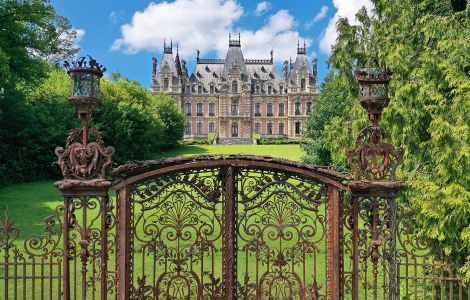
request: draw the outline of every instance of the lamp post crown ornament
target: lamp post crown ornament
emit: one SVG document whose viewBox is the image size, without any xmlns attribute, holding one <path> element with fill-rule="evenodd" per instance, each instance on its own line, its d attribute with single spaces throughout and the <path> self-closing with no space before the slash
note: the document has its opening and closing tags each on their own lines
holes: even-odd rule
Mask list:
<svg viewBox="0 0 470 300">
<path fill-rule="evenodd" d="M 396 182 L 396 169 L 401 164 L 404 151 L 402 148 L 396 148 L 392 145 L 386 132 L 379 124 L 383 109 L 388 106 L 390 100 L 388 96 L 388 87 L 392 73 L 385 67 L 381 67 L 377 61 L 374 67 L 369 60 L 366 67 L 354 69 L 354 74 L 360 85 L 360 105 L 367 111 L 370 125 L 362 130 L 357 136 L 354 149 L 347 149 L 346 153 L 349 163 L 353 169 L 355 181 L 363 180 L 381 182 Z"/>
<path fill-rule="evenodd" d="M 76 109 L 83 128 L 76 128 L 71 130 L 67 139 L 65 147 L 56 147 L 55 152 L 58 158 L 57 163 L 61 170 L 64 180 L 77 180 L 81 181 L 98 180 L 106 180 L 107 175 L 112 163 L 111 157 L 115 153 L 115 149 L 111 146 L 105 147 L 101 133 L 95 128 L 88 128 L 88 124 L 91 117 L 92 111 L 101 101 L 100 84 L 100 80 L 106 70 L 107 69 L 90 56 L 87 61 L 86 57 L 81 57 L 76 60 L 71 62 L 65 60 L 64 65 L 71 79 L 71 93 L 69 97 L 69 101 Z"/>
</svg>

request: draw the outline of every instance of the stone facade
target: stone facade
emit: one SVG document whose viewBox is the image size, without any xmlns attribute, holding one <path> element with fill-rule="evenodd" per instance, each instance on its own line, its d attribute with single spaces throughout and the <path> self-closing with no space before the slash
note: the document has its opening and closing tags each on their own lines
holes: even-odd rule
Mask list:
<svg viewBox="0 0 470 300">
<path fill-rule="evenodd" d="M 310 66 L 306 52 L 306 46 L 297 45 L 297 56 L 294 62 L 285 60 L 281 77 L 274 67 L 272 50 L 270 59 L 245 59 L 242 52 L 240 38 L 234 39 L 229 38 L 229 46 L 226 59 L 204 59 L 199 57 L 198 51 L 196 68 L 189 75 L 185 61 L 180 59 L 177 48 L 174 58 L 172 45 L 164 45 L 164 52 L 161 64 L 157 66 L 157 59 L 153 58 L 152 88 L 155 93 L 164 92 L 171 95 L 187 116 L 184 139 L 206 139 L 209 133 L 215 133 L 219 143 L 249 143 L 255 133 L 264 136 L 273 136 L 282 135 L 292 139 L 299 139 L 308 114 L 318 95 L 317 80 L 317 62 L 315 58 Z"/>
</svg>

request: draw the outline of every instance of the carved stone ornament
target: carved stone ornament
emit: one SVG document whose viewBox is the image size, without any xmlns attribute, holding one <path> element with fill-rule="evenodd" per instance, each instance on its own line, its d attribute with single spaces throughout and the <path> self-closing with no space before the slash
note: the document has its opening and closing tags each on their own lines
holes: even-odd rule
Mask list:
<svg viewBox="0 0 470 300">
<path fill-rule="evenodd" d="M 114 147 L 109 146 L 105 146 L 100 132 L 93 128 L 88 130 L 76 128 L 69 133 L 65 147 L 56 147 L 55 152 L 58 158 L 57 162 L 65 179 L 77 179 L 81 180 L 106 179 L 107 173 L 111 166 L 112 160 L 112 156 L 115 152 Z M 83 130 L 87 130 L 87 139 L 92 139 L 95 141 L 84 143 L 80 140 L 80 138 L 83 133 Z"/>
</svg>

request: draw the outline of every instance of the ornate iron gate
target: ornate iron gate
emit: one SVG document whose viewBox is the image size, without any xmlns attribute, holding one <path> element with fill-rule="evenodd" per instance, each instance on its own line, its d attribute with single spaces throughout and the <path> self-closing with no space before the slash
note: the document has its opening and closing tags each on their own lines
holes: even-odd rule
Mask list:
<svg viewBox="0 0 470 300">
<path fill-rule="evenodd" d="M 340 256 L 338 222 L 340 218 L 340 190 L 348 188 L 340 183 L 348 176 L 327 169 L 315 168 L 306 164 L 249 156 L 208 157 L 203 156 L 125 165 L 117 172 L 124 178 L 116 187 L 119 200 L 118 215 L 123 217 L 118 219 L 120 246 L 118 253 L 121 258 L 119 295 L 120 299 L 303 299 L 333 299 L 339 294 L 339 274 Z"/>
</svg>

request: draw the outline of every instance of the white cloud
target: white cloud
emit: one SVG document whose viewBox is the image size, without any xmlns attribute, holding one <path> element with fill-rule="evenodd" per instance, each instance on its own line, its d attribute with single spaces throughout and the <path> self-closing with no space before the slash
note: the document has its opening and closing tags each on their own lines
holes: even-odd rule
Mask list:
<svg viewBox="0 0 470 300">
<path fill-rule="evenodd" d="M 162 50 L 164 38 L 180 42 L 180 52 L 182 56 L 194 55 L 197 48 L 203 54 L 215 48 L 220 40 L 225 39 L 233 24 L 243 15 L 243 8 L 235 0 L 176 0 L 172 2 L 152 3 L 145 9 L 134 14 L 131 23 L 121 26 L 122 37 L 114 42 L 111 49 L 116 50 L 122 49 L 125 53 L 135 53 L 141 50 Z"/>
<path fill-rule="evenodd" d="M 305 27 L 308 29 L 309 29 L 317 22 L 325 18 L 329 9 L 329 7 L 325 5 L 323 6 L 322 6 L 320 10 L 314 17 L 311 21 L 307 23 Z"/>
<path fill-rule="evenodd" d="M 297 47 L 297 43 L 299 39 L 303 42 L 303 38 L 301 38 L 298 32 L 294 30 L 295 24 L 295 20 L 289 13 L 287 10 L 280 10 L 275 14 L 270 16 L 266 24 L 261 28 L 255 31 L 245 30 L 241 30 L 242 47 L 245 58 L 269 58 L 269 53 L 271 49 L 274 49 L 274 58 L 275 62 L 279 63 L 292 57 L 295 58 Z M 218 49 L 219 55 L 225 55 L 227 48 L 226 40 L 224 40 Z M 311 39 L 305 39 L 307 47 L 311 45 L 312 41 Z"/>
<path fill-rule="evenodd" d="M 84 29 L 73 29 L 76 31 L 76 35 L 75 42 L 76 43 L 78 44 L 83 38 L 86 32 Z"/>
<path fill-rule="evenodd" d="M 317 22 L 321 20 L 326 17 L 326 15 L 329 9 L 329 7 L 325 5 L 326 6 L 322 6 L 320 10 L 315 16 L 313 20 L 315 22 Z"/>
<path fill-rule="evenodd" d="M 123 12 L 116 11 L 112 11 L 109 15 L 108 17 L 110 21 L 112 24 L 116 24 L 124 20 L 124 16 Z"/>
<path fill-rule="evenodd" d="M 255 15 L 261 15 L 268 11 L 271 7 L 271 3 L 266 1 L 261 1 L 263 2 L 258 3 L 256 8 Z"/>
<path fill-rule="evenodd" d="M 302 41 L 304 40 L 295 29 L 296 23 L 293 16 L 286 10 L 281 10 L 269 17 L 261 28 L 253 30 L 237 27 L 236 23 L 243 14 L 243 7 L 234 0 L 176 0 L 172 2 L 152 3 L 145 10 L 134 13 L 131 24 L 121 25 L 122 37 L 114 42 L 111 50 L 121 50 L 128 54 L 136 53 L 142 50 L 157 51 L 162 51 L 164 38 L 168 41 L 171 37 L 174 43 L 179 42 L 181 58 L 189 59 L 195 56 L 197 48 L 201 51 L 201 57 L 211 51 L 215 51 L 219 57 L 225 58 L 228 46 L 228 32 L 235 33 L 241 32 L 241 44 L 245 58 L 270 58 L 270 49 L 274 49 L 274 58 L 277 63 L 296 56 L 298 38 Z M 312 39 L 306 39 L 306 46 L 312 45 Z"/>
<path fill-rule="evenodd" d="M 336 24 L 340 17 L 344 17 L 348 19 L 351 24 L 357 24 L 355 16 L 361 7 L 365 7 L 370 13 L 373 8 L 373 3 L 369 0 L 357 0 L 353 1 L 349 0 L 333 0 L 333 3 L 337 11 L 333 17 L 330 20 L 327 27 L 324 32 L 320 40 L 319 45 L 320 50 L 326 53 L 331 53 L 331 46 L 335 43 L 337 36 L 336 28 Z"/>
</svg>

